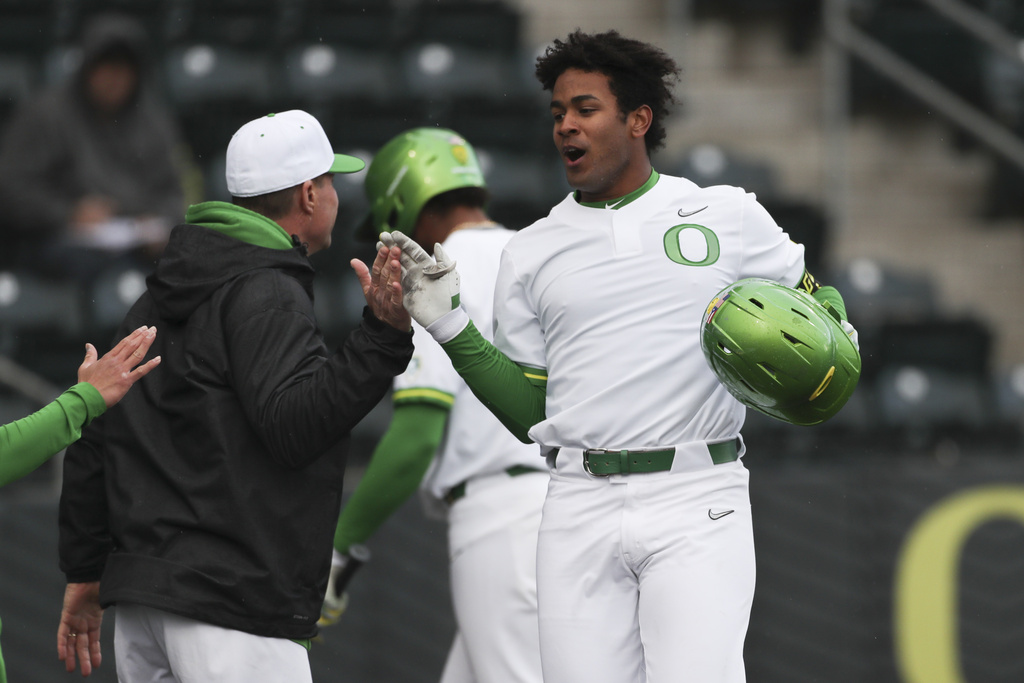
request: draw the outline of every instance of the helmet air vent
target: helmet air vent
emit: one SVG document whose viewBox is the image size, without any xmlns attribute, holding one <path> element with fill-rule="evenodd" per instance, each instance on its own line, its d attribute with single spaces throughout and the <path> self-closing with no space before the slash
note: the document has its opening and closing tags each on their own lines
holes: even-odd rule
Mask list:
<svg viewBox="0 0 1024 683">
<path fill-rule="evenodd" d="M 781 331 L 783 338 L 788 342 L 793 345 L 806 345 L 803 341 L 784 331 Z"/>
</svg>

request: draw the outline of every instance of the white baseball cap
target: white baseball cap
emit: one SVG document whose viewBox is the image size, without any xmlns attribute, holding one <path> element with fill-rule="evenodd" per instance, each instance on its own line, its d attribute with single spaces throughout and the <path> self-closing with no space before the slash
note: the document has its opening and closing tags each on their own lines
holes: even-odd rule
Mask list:
<svg viewBox="0 0 1024 683">
<path fill-rule="evenodd" d="M 273 192 L 295 186 L 326 173 L 353 173 L 364 169 L 365 162 L 356 157 L 335 153 L 320 123 L 310 114 L 301 110 L 292 110 L 279 113 L 272 113 L 243 125 L 231 138 L 226 151 L 226 180 L 229 193 L 237 197 L 251 197 Z"/>
</svg>

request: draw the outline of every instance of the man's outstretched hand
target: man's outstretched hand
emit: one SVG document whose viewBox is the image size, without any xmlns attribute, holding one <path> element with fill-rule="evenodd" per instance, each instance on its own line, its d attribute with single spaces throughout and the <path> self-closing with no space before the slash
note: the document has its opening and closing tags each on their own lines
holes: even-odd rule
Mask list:
<svg viewBox="0 0 1024 683">
<path fill-rule="evenodd" d="M 407 331 L 411 329 L 410 315 L 403 306 L 403 291 L 402 287 L 400 259 L 401 251 L 397 246 L 390 248 L 378 244 L 378 252 L 371 268 L 358 259 L 352 259 L 350 264 L 358 276 L 367 304 L 375 317 L 401 331 Z"/>
</svg>

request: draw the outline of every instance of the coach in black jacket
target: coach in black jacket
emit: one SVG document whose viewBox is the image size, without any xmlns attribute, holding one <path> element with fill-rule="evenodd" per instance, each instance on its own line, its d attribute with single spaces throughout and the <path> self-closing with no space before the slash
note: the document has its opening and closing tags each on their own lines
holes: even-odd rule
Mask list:
<svg viewBox="0 0 1024 683">
<path fill-rule="evenodd" d="M 227 181 L 235 203 L 209 202 L 190 207 L 184 224 L 176 227 L 145 293 L 129 312 L 120 331 L 153 325 L 160 331 L 150 354 L 163 356 L 163 367 L 90 428 L 77 446 L 67 451 L 60 509 L 60 559 L 68 582 L 57 647 L 70 672 L 78 662 L 84 675 L 99 664 L 100 608 L 116 604 L 115 651 L 119 680 L 232 681 L 310 681 L 306 640 L 314 636 L 330 566 L 332 537 L 339 511 L 349 432 L 384 396 L 394 376 L 404 370 L 412 354 L 410 322 L 403 308 L 396 261 L 388 251 L 379 254 L 371 270 L 354 260 L 369 305 L 360 325 L 337 352 L 328 353 L 313 313 L 311 252 L 328 246 L 338 207 L 332 174 L 361 170 L 362 160 L 334 154 L 319 123 L 305 112 L 292 111 L 261 118 L 239 129 L 227 151 Z"/>
</svg>

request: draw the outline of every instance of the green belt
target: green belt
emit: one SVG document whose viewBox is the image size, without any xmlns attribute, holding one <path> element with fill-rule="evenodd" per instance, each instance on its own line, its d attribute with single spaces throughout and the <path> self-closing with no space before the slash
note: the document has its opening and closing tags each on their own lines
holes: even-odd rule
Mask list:
<svg viewBox="0 0 1024 683">
<path fill-rule="evenodd" d="M 459 483 L 451 488 L 444 497 L 444 502 L 450 506 L 455 502 L 465 496 L 468 480 Z M 541 472 L 544 470 L 522 465 L 516 465 L 508 468 L 503 471 L 511 477 L 513 477 L 533 472 Z"/>
<path fill-rule="evenodd" d="M 645 473 L 670 470 L 675 456 L 675 448 L 667 449 L 639 450 L 620 450 L 588 449 L 583 452 L 583 460 L 584 468 L 589 474 L 597 476 L 608 476 L 614 474 Z M 717 465 L 738 460 L 737 439 L 726 442 L 707 444 L 713 464 Z"/>
</svg>

